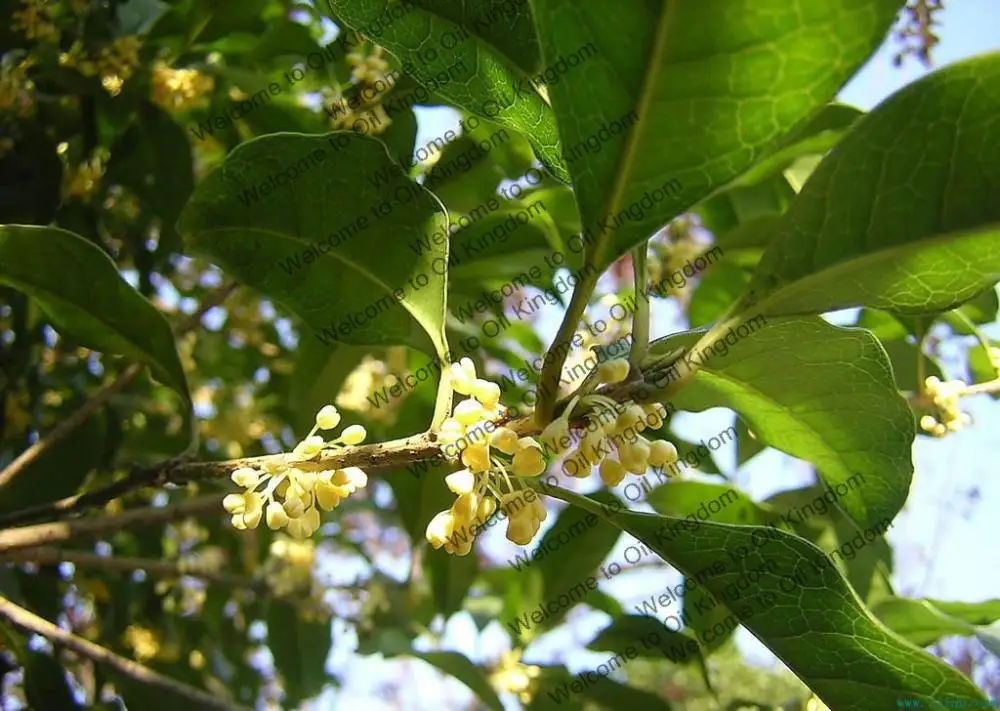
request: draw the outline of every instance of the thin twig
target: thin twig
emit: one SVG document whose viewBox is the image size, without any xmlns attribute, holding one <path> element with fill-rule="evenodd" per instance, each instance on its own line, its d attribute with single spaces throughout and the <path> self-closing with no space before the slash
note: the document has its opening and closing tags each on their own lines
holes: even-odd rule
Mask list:
<svg viewBox="0 0 1000 711">
<path fill-rule="evenodd" d="M 171 577 L 193 577 L 215 585 L 248 589 L 260 592 L 266 592 L 267 587 L 263 580 L 259 580 L 245 576 L 222 572 L 206 570 L 196 562 L 188 563 L 131 557 L 105 556 L 73 550 L 66 550 L 54 547 L 36 547 L 6 552 L 0 555 L 0 562 L 51 564 L 69 562 L 79 567 L 106 571 L 127 572 L 142 570 L 154 576 Z"/>
<path fill-rule="evenodd" d="M 17 475 L 21 473 L 44 452 L 64 439 L 81 425 L 94 413 L 131 383 L 142 370 L 144 366 L 140 364 L 132 364 L 119 374 L 116 379 L 94 394 L 77 410 L 57 424 L 50 432 L 26 449 L 0 472 L 0 489 L 9 484 Z M 209 310 L 225 300 L 235 288 L 236 284 L 230 284 L 209 293 L 204 297 L 198 310 L 186 318 L 177 326 L 176 333 L 179 335 L 198 325 L 203 315 Z"/>
<path fill-rule="evenodd" d="M 221 711 L 250 711 L 246 708 L 160 674 L 141 664 L 118 655 L 103 647 L 68 632 L 0 596 L 0 615 L 20 629 L 41 635 L 55 646 L 67 649 L 95 662 L 109 667 L 136 682 L 168 691 L 190 702 Z"/>
<path fill-rule="evenodd" d="M 119 374 L 117 378 L 92 396 L 78 409 L 60 422 L 48 433 L 22 452 L 0 472 L 0 489 L 7 485 L 48 449 L 64 439 L 112 398 L 123 390 L 142 371 L 143 365 L 132 364 Z"/>
<path fill-rule="evenodd" d="M 178 503 L 163 507 L 146 507 L 106 516 L 40 524 L 0 531 L 0 553 L 17 549 L 34 547 L 82 538 L 94 537 L 132 527 L 165 523 L 183 518 L 211 513 L 225 514 L 221 506 L 222 494 L 214 494 L 184 500 Z"/>
</svg>

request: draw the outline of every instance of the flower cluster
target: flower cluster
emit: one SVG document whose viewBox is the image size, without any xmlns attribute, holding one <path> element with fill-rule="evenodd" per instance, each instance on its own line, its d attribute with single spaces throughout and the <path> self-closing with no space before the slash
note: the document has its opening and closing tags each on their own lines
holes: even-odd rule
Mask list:
<svg viewBox="0 0 1000 711">
<path fill-rule="evenodd" d="M 197 103 L 201 96 L 211 91 L 214 85 L 212 77 L 201 73 L 195 69 L 173 69 L 160 60 L 153 66 L 151 74 L 151 100 L 168 111 L 184 110 Z"/>
<path fill-rule="evenodd" d="M 498 692 L 516 694 L 523 704 L 530 703 L 536 691 L 537 681 L 542 669 L 535 665 L 526 665 L 521 662 L 522 650 L 503 651 L 499 661 L 490 673 L 489 679 L 492 685 Z"/>
<path fill-rule="evenodd" d="M 546 464 L 540 444 L 533 437 L 522 437 L 509 428 L 497 425 L 507 413 L 500 403 L 500 389 L 497 384 L 477 377 L 474 363 L 468 358 L 451 366 L 452 387 L 457 394 L 471 396 L 455 404 L 452 415 L 443 422 L 436 433 L 444 454 L 452 460 L 458 460 L 466 467 L 446 476 L 447 487 L 458 496 L 450 509 L 437 514 L 426 528 L 426 537 L 435 549 L 443 548 L 450 554 L 465 555 L 470 552 L 477 533 L 499 508 L 508 518 L 507 538 L 518 545 L 527 545 L 535 535 L 546 516 L 546 509 L 534 495 L 527 495 L 518 477 L 537 477 L 544 471 Z"/>
<path fill-rule="evenodd" d="M 96 56 L 90 56 L 84 49 L 80 42 L 75 43 L 68 51 L 61 54 L 59 58 L 60 65 L 75 68 L 85 76 L 100 76 L 102 87 L 112 96 L 118 96 L 125 81 L 133 75 L 139 63 L 138 54 L 140 43 L 137 36 L 122 36 L 116 38 L 109 44 L 101 48 Z"/>
<path fill-rule="evenodd" d="M 284 527 L 293 538 L 302 539 L 311 537 L 320 526 L 320 510 L 331 511 L 345 498 L 368 484 L 365 472 L 356 467 L 318 471 L 315 465 L 305 468 L 301 465 L 316 459 L 324 449 L 359 445 L 367 435 L 364 427 L 357 425 L 346 427 L 338 438 L 327 441 L 315 433 L 319 430 L 331 430 L 338 426 L 342 417 L 333 405 L 326 405 L 316 414 L 316 423 L 310 433 L 289 453 L 265 462 L 260 469 L 242 467 L 232 472 L 232 481 L 246 490 L 241 494 L 228 494 L 222 504 L 232 516 L 231 522 L 234 528 L 241 530 L 257 528 L 262 518 L 273 531 Z"/>
<path fill-rule="evenodd" d="M 59 32 L 53 22 L 52 12 L 44 0 L 21 0 L 21 9 L 13 11 L 11 29 L 24 34 L 27 39 L 44 41 L 49 40 L 58 40 Z"/>
<path fill-rule="evenodd" d="M 382 105 L 383 96 L 393 87 L 394 78 L 386 73 L 389 64 L 383 57 L 384 50 L 380 47 L 375 47 L 372 53 L 351 52 L 345 58 L 352 67 L 351 81 L 361 97 L 366 98 L 366 106 L 362 106 L 356 113 L 352 107 L 347 106 L 345 100 L 339 95 L 333 99 L 334 110 L 332 124 L 335 129 L 349 127 L 358 132 L 368 134 L 379 134 L 386 130 L 392 121 Z"/>
<path fill-rule="evenodd" d="M 627 474 L 644 475 L 650 466 L 659 468 L 678 460 L 677 448 L 671 443 L 660 439 L 649 440 L 639 434 L 644 430 L 659 430 L 667 417 L 667 409 L 660 403 L 639 405 L 632 401 L 618 402 L 599 394 L 592 394 L 573 401 L 559 417 L 548 425 L 538 438 L 547 452 L 562 455 L 572 451 L 563 461 L 562 471 L 571 477 L 584 478 L 589 475 L 592 467 L 598 466 L 601 479 L 609 487 L 618 486 Z M 598 379 L 605 384 L 614 384 L 627 379 L 630 367 L 629 363 L 621 358 L 604 362 L 598 368 Z M 586 424 L 578 429 L 580 436 L 575 438 L 570 434 L 572 413 L 584 408 L 588 413 L 584 418 Z"/>
<path fill-rule="evenodd" d="M 936 437 L 942 437 L 951 432 L 956 432 L 962 427 L 971 423 L 971 417 L 959 409 L 959 401 L 966 389 L 966 384 L 960 380 L 942 381 L 935 376 L 931 376 L 926 379 L 924 386 L 924 392 L 931 400 L 937 412 L 937 417 L 930 415 L 924 415 L 920 421 L 921 429 Z"/>
<path fill-rule="evenodd" d="M 100 155 L 96 154 L 76 165 L 66 164 L 64 171 L 60 190 L 62 199 L 76 198 L 85 201 L 92 197 L 97 191 L 104 172 L 104 166 Z"/>
<path fill-rule="evenodd" d="M 0 112 L 10 113 L 19 118 L 28 118 L 34 106 L 34 100 L 33 96 L 35 85 L 28 75 L 28 71 L 34 63 L 30 57 L 16 61 L 13 53 L 6 53 L 0 60 Z"/>
</svg>

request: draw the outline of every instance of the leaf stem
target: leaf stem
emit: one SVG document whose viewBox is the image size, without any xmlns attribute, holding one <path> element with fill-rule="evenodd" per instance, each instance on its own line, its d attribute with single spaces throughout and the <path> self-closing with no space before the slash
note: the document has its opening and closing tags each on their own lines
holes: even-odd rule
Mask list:
<svg viewBox="0 0 1000 711">
<path fill-rule="evenodd" d="M 633 249 L 632 256 L 634 279 L 634 288 L 635 308 L 632 319 L 632 341 L 629 360 L 633 370 L 637 373 L 645 359 L 648 350 L 650 327 L 650 309 L 648 289 L 648 273 L 647 264 L 648 244 L 644 241 Z"/>
<path fill-rule="evenodd" d="M 534 416 L 536 427 L 541 428 L 549 423 L 555 410 L 562 371 L 573 337 L 585 311 L 592 293 L 601 273 L 595 269 L 586 269 L 575 287 L 566 312 L 555 337 L 545 357 L 544 365 L 539 377 L 537 402 Z"/>
<path fill-rule="evenodd" d="M 97 663 L 106 666 L 139 683 L 165 690 L 184 698 L 199 707 L 215 709 L 219 711 L 249 711 L 247 708 L 160 674 L 143 665 L 115 654 L 107 649 L 68 632 L 22 608 L 0 595 L 0 617 L 7 618 L 16 628 L 40 635 L 57 647 L 65 648 Z"/>
</svg>

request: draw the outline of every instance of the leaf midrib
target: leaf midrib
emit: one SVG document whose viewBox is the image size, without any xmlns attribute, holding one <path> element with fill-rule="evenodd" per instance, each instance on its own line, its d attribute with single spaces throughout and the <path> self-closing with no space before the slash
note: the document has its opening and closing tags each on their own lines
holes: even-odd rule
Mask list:
<svg viewBox="0 0 1000 711">
<path fill-rule="evenodd" d="M 636 108 L 637 118 L 626 139 L 624 148 L 616 166 L 614 179 L 602 218 L 607 221 L 608 216 L 617 214 L 627 188 L 634 163 L 639 152 L 640 139 L 645 133 L 652 104 L 653 90 L 659 77 L 672 18 L 679 3 L 675 0 L 664 3 L 657 21 L 657 28 L 652 49 L 646 62 L 643 82 Z M 590 251 L 588 262 L 599 269 L 615 230 L 605 230 Z M 584 225 L 585 229 L 592 226 Z"/>
</svg>

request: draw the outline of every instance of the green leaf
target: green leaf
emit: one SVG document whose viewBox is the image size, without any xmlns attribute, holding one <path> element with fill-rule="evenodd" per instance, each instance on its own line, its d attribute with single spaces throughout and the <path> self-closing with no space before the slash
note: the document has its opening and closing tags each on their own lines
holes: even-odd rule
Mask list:
<svg viewBox="0 0 1000 711">
<path fill-rule="evenodd" d="M 0 282 L 26 293 L 36 300 L 57 328 L 91 349 L 125 356 L 147 364 L 156 379 L 173 388 L 189 403 L 186 378 L 178 356 L 170 326 L 162 314 L 122 278 L 112 260 L 92 243 L 73 233 L 52 227 L 0 225 Z"/>
<path fill-rule="evenodd" d="M 286 696 L 284 701 L 286 706 L 293 706 L 305 699 L 319 694 L 327 680 L 325 665 L 331 645 L 331 635 L 330 622 L 304 621 L 291 604 L 275 602 L 270 605 L 267 615 L 268 645 L 274 658 L 276 667 L 282 674 Z"/>
<path fill-rule="evenodd" d="M 566 507 L 533 550 L 518 553 L 507 562 L 519 572 L 526 568 L 536 567 L 542 574 L 542 595 L 544 601 L 554 603 L 563 596 L 574 602 L 585 602 L 590 592 L 595 591 L 599 575 L 596 570 L 611 551 L 620 536 L 620 530 L 594 514 L 575 507 Z M 558 611 L 547 610 L 548 615 L 541 625 L 532 625 L 531 629 L 535 635 L 560 623 L 572 607 L 568 605 L 558 605 Z M 591 496 L 609 506 L 622 506 L 621 501 L 608 491 L 600 491 Z M 530 611 L 521 610 L 522 616 L 526 611 L 530 620 Z"/>
<path fill-rule="evenodd" d="M 893 562 L 892 548 L 884 537 L 867 543 L 860 537 L 855 524 L 833 505 L 836 500 L 821 486 L 817 485 L 779 492 L 764 502 L 770 509 L 781 514 L 785 523 L 790 525 L 792 531 L 813 543 L 827 554 L 835 556 L 838 567 L 863 601 L 869 604 L 892 592 L 891 577 Z"/>
<path fill-rule="evenodd" d="M 721 406 L 730 407 L 744 418 L 761 443 L 813 463 L 827 486 L 837 494 L 837 504 L 860 526 L 872 526 L 885 519 L 892 520 L 906 500 L 913 471 L 911 448 L 916 431 L 910 409 L 895 387 L 889 362 L 877 339 L 864 329 L 840 329 L 818 318 L 773 322 L 757 321 L 754 328 L 745 325 L 738 331 L 732 329 L 703 351 L 685 354 L 684 358 L 703 365 L 692 381 L 677 394 L 671 403 L 682 410 L 699 411 Z M 680 346 L 690 347 L 700 334 L 691 332 L 658 340 L 651 353 L 667 353 Z"/>
<path fill-rule="evenodd" d="M 452 261 L 450 275 L 451 280 L 487 280 L 501 284 L 517 279 L 517 284 L 528 283 L 542 288 L 549 286 L 556 267 L 547 265 L 545 258 L 552 255 L 552 240 L 558 239 L 558 233 L 542 205 L 534 202 L 526 205 L 515 203 L 483 217 L 455 233 L 451 240 Z"/>
<path fill-rule="evenodd" d="M 469 214 L 483 211 L 483 205 L 499 200 L 497 190 L 502 180 L 516 180 L 525 175 L 535 162 L 530 143 L 519 134 L 489 122 L 470 128 L 465 123 L 466 132 L 459 136 L 450 138 L 450 131 L 431 140 L 416 154 L 419 159 L 423 153 L 431 153 L 442 139 L 447 141 L 437 160 L 428 172 L 424 185 L 433 191 L 450 210 Z M 412 155 L 411 151 L 406 156 L 407 160 Z"/>
<path fill-rule="evenodd" d="M 861 305 L 907 314 L 933 313 L 960 305 L 1000 280 L 1000 203 L 996 199 L 1000 186 L 995 166 L 1000 158 L 1000 146 L 992 138 L 992 120 L 1000 111 L 1000 53 L 953 64 L 906 87 L 863 118 L 820 165 L 782 220 L 774 240 L 769 245 L 747 294 L 734 311 L 769 317 L 815 313 Z"/>
<path fill-rule="evenodd" d="M 304 437 L 315 423 L 314 417 L 321 407 L 334 402 L 346 379 L 361 362 L 368 349 L 337 342 L 326 346 L 314 339 L 307 339 L 299 345 L 295 368 L 289 380 L 288 404 L 291 415 L 290 422 L 297 436 Z"/>
<path fill-rule="evenodd" d="M 754 501 L 746 494 L 727 485 L 693 481 L 676 481 L 656 487 L 647 495 L 646 500 L 658 513 L 703 520 L 710 518 L 715 522 L 754 525 L 761 525 L 780 522 L 780 515 L 768 506 Z M 718 511 L 709 510 L 710 504 L 716 504 L 710 508 L 718 507 Z"/>
<path fill-rule="evenodd" d="M 757 183 L 776 171 L 783 171 L 801 157 L 819 154 L 824 154 L 832 148 L 865 113 L 852 106 L 835 102 L 824 106 L 802 125 L 794 130 L 781 141 L 781 147 L 769 156 L 758 162 L 735 182 L 740 185 L 749 185 Z"/>
<path fill-rule="evenodd" d="M 901 4 L 896 0 L 799 1 L 763 0 L 652 3 L 642 0 L 584 4 L 571 0 L 535 0 L 532 7 L 546 65 L 585 46 L 597 50 L 584 71 L 570 73 L 548 88 L 587 235 L 592 239 L 587 262 L 601 270 L 636 244 L 649 238 L 657 229 L 782 146 L 781 141 L 827 103 L 881 43 Z"/>
<path fill-rule="evenodd" d="M 452 0 L 438 10 L 438 3 L 410 3 L 399 0 L 327 0 L 334 18 L 384 47 L 401 61 L 406 69 L 420 84 L 470 113 L 521 132 L 528 137 L 538 156 L 556 176 L 565 181 L 570 178 L 559 150 L 559 136 L 554 118 L 544 95 L 544 82 L 530 76 L 515 57 L 506 54 L 522 44 L 518 40 L 526 34 L 511 36 L 502 31 L 507 13 L 483 0 L 468 0 L 462 4 L 466 21 L 463 27 L 456 23 L 459 4 Z M 590 59 L 589 52 L 568 70 L 582 75 L 586 72 L 577 65 Z M 528 28 L 522 18 L 522 32 Z"/>
<path fill-rule="evenodd" d="M 923 647 L 933 644 L 943 637 L 956 635 L 965 636 L 975 636 L 994 654 L 1000 656 L 1000 640 L 995 629 L 986 629 L 1000 618 L 1000 598 L 978 603 L 947 602 L 928 599 L 915 600 L 888 596 L 872 607 L 873 614 L 885 625 L 914 644 Z"/>
<path fill-rule="evenodd" d="M 191 146 L 183 128 L 176 123 L 166 111 L 148 101 L 140 105 L 137 117 L 112 148 L 105 179 L 108 183 L 119 183 L 129 188 L 142 200 L 143 211 L 159 217 L 161 225 L 161 245 L 157 248 L 162 252 L 179 251 L 180 243 L 175 224 L 194 186 L 194 173 Z"/>
<path fill-rule="evenodd" d="M 29 708 L 48 711 L 77 711 L 83 707 L 76 702 L 71 688 L 67 680 L 65 671 L 55 658 L 48 654 L 30 651 L 22 636 L 4 620 L 0 625 L 0 639 L 6 647 L 15 653 L 15 658 L 24 668 L 23 689 Z"/>
<path fill-rule="evenodd" d="M 713 322 L 723 316 L 731 305 L 737 301 L 752 276 L 750 271 L 728 261 L 722 261 L 701 277 L 698 284 L 691 297 L 687 311 L 689 323 L 693 327 L 699 327 Z"/>
<path fill-rule="evenodd" d="M 180 228 L 194 250 L 203 254 L 243 281 L 283 303 L 303 319 L 313 332 L 303 335 L 327 345 L 335 340 L 357 345 L 407 344 L 426 351 L 444 353 L 445 276 L 449 242 L 434 235 L 447 235 L 447 217 L 433 195 L 410 181 L 379 140 L 347 132 L 335 132 L 323 135 L 271 134 L 241 144 L 228 155 L 224 163 L 197 187 L 181 218 Z"/>
<path fill-rule="evenodd" d="M 563 711 L 583 708 L 582 702 L 589 701 L 604 709 L 615 711 L 622 709 L 633 711 L 637 709 L 667 711 L 671 708 L 670 704 L 653 693 L 626 685 L 609 678 L 604 671 L 605 667 L 615 670 L 629 661 L 625 656 L 617 655 L 600 666 L 573 676 L 565 667 L 541 666 L 537 681 L 538 687 L 531 701 L 526 707 L 527 711 Z"/>
<path fill-rule="evenodd" d="M 985 698 L 971 681 L 944 662 L 916 648 L 878 623 L 866 610 L 828 556 L 801 538 L 775 529 L 702 521 L 691 527 L 686 519 L 608 509 L 576 493 L 544 487 L 544 492 L 603 515 L 648 546 L 734 612 L 725 626 L 743 624 L 831 708 L 840 711 L 867 711 L 878 708 L 893 708 L 902 697 L 916 699 L 929 709 L 943 711 L 959 700 L 981 702 Z M 885 529 L 868 529 L 864 538 L 876 538 Z"/>
<path fill-rule="evenodd" d="M 0 512 L 13 511 L 67 497 L 77 492 L 90 471 L 101 464 L 104 458 L 104 449 L 108 418 L 105 410 L 100 410 L 89 417 L 66 437 L 45 450 L 5 487 L 0 502 Z"/>
<path fill-rule="evenodd" d="M 447 618 L 461 609 L 469 590 L 479 571 L 477 556 L 473 554 L 462 556 L 448 554 L 442 549 L 434 550 L 428 547 L 425 551 L 425 565 L 430 574 L 436 610 Z"/>
<path fill-rule="evenodd" d="M 459 653 L 454 652 L 432 651 L 430 652 L 409 652 L 410 656 L 418 658 L 437 668 L 444 673 L 453 677 L 465 684 L 479 699 L 484 705 L 492 711 L 503 711 L 503 706 L 489 682 L 485 671 L 471 662 L 468 658 Z"/>
<path fill-rule="evenodd" d="M 588 649 L 596 651 L 627 652 L 629 647 L 633 648 L 638 656 L 652 658 L 665 658 L 676 664 L 684 664 L 696 662 L 704 663 L 698 648 L 698 642 L 687 632 L 676 632 L 669 629 L 659 620 L 646 615 L 625 615 L 615 619 L 588 644 Z"/>
</svg>

